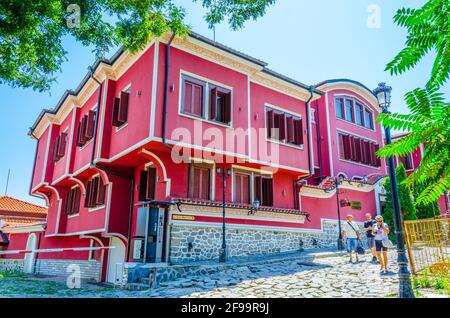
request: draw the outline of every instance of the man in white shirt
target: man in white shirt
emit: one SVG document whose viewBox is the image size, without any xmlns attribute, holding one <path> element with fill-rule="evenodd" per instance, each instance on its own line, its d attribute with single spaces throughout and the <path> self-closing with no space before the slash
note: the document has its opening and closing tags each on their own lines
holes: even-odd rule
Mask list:
<svg viewBox="0 0 450 318">
<path fill-rule="evenodd" d="M 349 213 L 346 218 L 347 222 L 346 221 L 343 225 L 343 231 L 342 236 L 344 239 L 346 243 L 347 251 L 350 257 L 349 263 L 353 263 L 352 252 L 355 252 L 356 258 L 356 263 L 360 262 L 359 261 L 357 250 L 358 242 L 360 238 L 360 235 L 358 226 L 353 220 L 353 216 Z"/>
</svg>

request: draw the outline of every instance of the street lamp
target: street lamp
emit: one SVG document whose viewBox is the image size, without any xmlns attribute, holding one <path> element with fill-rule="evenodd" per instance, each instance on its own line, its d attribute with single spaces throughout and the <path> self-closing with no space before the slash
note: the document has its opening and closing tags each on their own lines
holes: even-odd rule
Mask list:
<svg viewBox="0 0 450 318">
<path fill-rule="evenodd" d="M 231 169 L 222 169 L 219 167 L 217 167 L 216 171 L 218 175 L 222 174 L 222 208 L 223 212 L 222 223 L 222 245 L 219 257 L 219 262 L 226 262 L 226 241 L 225 237 L 226 233 L 225 224 L 225 198 L 226 178 L 227 176 L 231 176 Z"/>
<path fill-rule="evenodd" d="M 397 251 L 398 255 L 397 259 L 399 268 L 398 277 L 399 275 L 399 298 L 414 298 L 414 295 L 410 279 L 410 273 L 408 269 L 408 261 L 405 250 L 402 223 L 402 219 L 399 201 L 397 184 L 393 157 L 391 155 L 388 159 L 389 172 L 392 195 L 393 208 L 394 212 L 394 221 L 397 244 Z M 380 83 L 378 86 L 373 92 L 376 96 L 383 113 L 389 114 L 389 108 L 391 101 L 391 92 L 392 88 L 388 86 L 384 83 Z M 385 126 L 385 131 L 386 145 L 391 144 L 391 134 L 389 126 Z"/>
<path fill-rule="evenodd" d="M 337 176 L 336 178 L 335 176 L 336 196 L 337 205 L 338 219 L 338 228 L 339 234 L 337 244 L 337 249 L 340 250 L 344 250 L 344 246 L 343 242 L 342 231 L 341 219 L 340 210 L 339 188 L 337 187 L 341 184 L 342 180 L 342 176 Z"/>
</svg>

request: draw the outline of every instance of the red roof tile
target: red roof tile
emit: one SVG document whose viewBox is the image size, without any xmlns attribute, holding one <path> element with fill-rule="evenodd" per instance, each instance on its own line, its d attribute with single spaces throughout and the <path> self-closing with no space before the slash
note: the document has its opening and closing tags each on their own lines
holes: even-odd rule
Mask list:
<svg viewBox="0 0 450 318">
<path fill-rule="evenodd" d="M 0 196 L 0 220 L 7 224 L 24 224 L 29 225 L 34 223 L 46 221 L 47 212 L 47 208 L 36 205 L 20 200 L 7 196 Z"/>
</svg>

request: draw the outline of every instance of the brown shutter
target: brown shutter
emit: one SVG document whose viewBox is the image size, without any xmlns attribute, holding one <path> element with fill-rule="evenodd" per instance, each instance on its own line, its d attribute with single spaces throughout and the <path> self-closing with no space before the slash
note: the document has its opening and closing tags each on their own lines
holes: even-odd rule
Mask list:
<svg viewBox="0 0 450 318">
<path fill-rule="evenodd" d="M 95 119 L 96 112 L 91 110 L 88 114 L 87 117 L 87 121 L 85 135 L 85 140 L 89 140 L 93 137 L 94 133 L 94 129 Z"/>
<path fill-rule="evenodd" d="M 285 140 L 286 138 L 286 118 L 285 114 L 282 114 L 278 116 L 279 124 L 279 139 L 281 140 Z"/>
<path fill-rule="evenodd" d="M 371 154 L 370 159 L 371 159 L 370 161 L 370 165 L 375 166 L 376 166 L 376 160 L 375 149 L 375 145 L 374 143 L 370 143 L 370 156 Z"/>
<path fill-rule="evenodd" d="M 201 117 L 203 114 L 203 86 L 197 85 L 193 85 L 192 96 L 192 113 L 196 115 Z"/>
<path fill-rule="evenodd" d="M 116 127 L 119 127 L 121 124 L 118 119 L 119 118 L 119 114 L 120 104 L 121 103 L 120 98 L 116 97 L 115 96 L 113 104 L 113 108 L 112 125 Z"/>
<path fill-rule="evenodd" d="M 356 151 L 355 153 L 354 144 L 355 146 L 354 136 L 349 136 L 349 144 L 350 156 L 350 160 L 354 161 L 355 159 Z"/>
<path fill-rule="evenodd" d="M 274 114 L 273 110 L 268 110 L 267 113 L 267 134 L 268 138 L 272 138 L 273 137 L 272 133 L 272 129 L 273 129 L 275 125 L 274 124 Z"/>
<path fill-rule="evenodd" d="M 242 178 L 241 186 L 242 190 L 242 202 L 245 203 L 250 203 L 250 184 L 249 175 L 243 175 Z"/>
<path fill-rule="evenodd" d="M 80 147 L 82 147 L 85 143 L 83 139 L 83 133 L 82 126 L 82 122 L 79 122 L 78 125 L 77 130 L 77 134 L 76 145 Z"/>
<path fill-rule="evenodd" d="M 191 83 L 186 81 L 185 80 L 184 85 L 183 108 L 183 112 L 192 113 L 193 113 L 192 106 L 192 96 L 193 88 Z"/>
<path fill-rule="evenodd" d="M 73 193 L 72 190 L 68 190 L 70 191 L 67 191 L 66 197 L 65 214 L 70 215 L 72 211 L 72 197 Z"/>
<path fill-rule="evenodd" d="M 295 144 L 299 145 L 303 145 L 303 126 L 301 118 L 296 120 L 294 120 L 295 138 Z"/>
<path fill-rule="evenodd" d="M 52 158 L 53 156 L 53 161 L 57 162 L 59 158 L 58 157 L 58 152 L 60 140 L 60 136 L 57 136 L 54 143 L 53 151 Z"/>
<path fill-rule="evenodd" d="M 72 202 L 73 200 L 72 207 L 72 213 L 74 214 L 79 213 L 80 203 L 81 196 L 81 192 L 80 187 L 77 187 L 73 189 L 72 188 L 73 192 Z"/>
<path fill-rule="evenodd" d="M 194 198 L 200 198 L 200 193 L 201 173 L 199 168 L 195 167 L 193 167 L 192 170 L 192 176 L 191 180 L 192 180 L 191 186 L 192 196 Z"/>
<path fill-rule="evenodd" d="M 273 179 L 269 178 L 263 178 L 262 181 L 262 190 L 263 204 L 261 205 L 268 206 L 273 206 Z"/>
<path fill-rule="evenodd" d="M 130 94 L 127 92 L 121 92 L 120 103 L 119 111 L 118 116 L 118 121 L 121 125 L 127 122 L 128 109 L 129 103 L 129 98 Z"/>
<path fill-rule="evenodd" d="M 343 135 L 343 139 L 344 153 L 344 159 L 349 160 L 351 159 L 350 146 L 350 136 L 348 135 Z"/>
<path fill-rule="evenodd" d="M 66 144 L 67 140 L 67 133 L 62 133 L 60 137 L 57 154 L 58 158 L 59 159 L 63 157 L 65 153 Z"/>
<path fill-rule="evenodd" d="M 377 157 L 376 153 L 379 149 L 379 145 L 377 144 L 375 144 L 375 149 L 374 147 L 375 151 L 376 161 L 376 166 L 379 167 L 381 166 L 381 159 L 378 157 Z"/>
<path fill-rule="evenodd" d="M 290 143 L 295 143 L 295 134 L 293 117 L 289 116 L 286 118 L 287 134 L 287 142 Z"/>
<path fill-rule="evenodd" d="M 139 201 L 144 201 L 146 200 L 147 190 L 147 179 L 148 173 L 146 170 L 142 170 L 140 173 L 139 190 Z"/>
<path fill-rule="evenodd" d="M 216 110 L 217 112 L 217 89 L 215 86 L 214 88 L 210 90 L 210 119 L 216 119 L 217 115 Z"/>
<path fill-rule="evenodd" d="M 229 124 L 231 121 L 231 92 L 224 95 L 224 113 L 223 120 L 224 118 L 224 123 Z"/>
<path fill-rule="evenodd" d="M 90 200 L 90 205 L 91 207 L 95 207 L 97 203 L 98 194 L 99 186 L 99 177 L 96 177 L 92 179 L 91 195 Z"/>
<path fill-rule="evenodd" d="M 370 164 L 370 143 L 368 141 L 364 141 L 364 164 Z"/>
<path fill-rule="evenodd" d="M 100 206 L 104 204 L 105 202 L 106 187 L 101 180 L 101 178 L 98 179 L 97 188 L 97 192 L 95 204 L 96 206 Z"/>
<path fill-rule="evenodd" d="M 354 141 L 356 154 L 355 161 L 357 162 L 361 162 L 361 139 L 357 138 L 357 140 L 355 137 Z"/>
<path fill-rule="evenodd" d="M 201 172 L 201 199 L 209 199 L 210 197 L 210 170 L 208 169 L 202 169 Z"/>
<path fill-rule="evenodd" d="M 254 179 L 254 196 L 255 200 L 258 200 L 262 206 L 262 183 L 261 176 L 255 176 Z"/>
<path fill-rule="evenodd" d="M 150 167 L 149 166 L 147 175 L 146 198 L 148 200 L 153 200 L 155 199 L 156 187 L 156 182 L 157 172 L 156 168 L 152 167 Z"/>
<path fill-rule="evenodd" d="M 88 181 L 86 187 L 85 201 L 84 206 L 86 207 L 90 207 L 90 200 L 91 192 L 92 182 L 90 181 Z"/>
<path fill-rule="evenodd" d="M 235 202 L 240 203 L 242 203 L 242 175 L 236 174 L 235 177 Z"/>
</svg>

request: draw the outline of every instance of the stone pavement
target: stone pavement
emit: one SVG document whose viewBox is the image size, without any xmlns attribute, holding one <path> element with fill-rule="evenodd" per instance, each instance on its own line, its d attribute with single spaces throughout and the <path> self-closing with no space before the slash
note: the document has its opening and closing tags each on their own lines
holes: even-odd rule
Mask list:
<svg viewBox="0 0 450 318">
<path fill-rule="evenodd" d="M 397 254 L 393 250 L 389 254 L 390 259 L 389 274 L 379 275 L 379 265 L 370 262 L 371 256 L 367 253 L 358 264 L 349 264 L 347 256 L 323 257 L 316 258 L 312 261 L 293 257 L 267 263 L 252 263 L 217 273 L 169 282 L 160 288 L 142 291 L 132 291 L 108 288 L 97 285 L 83 285 L 81 289 L 69 289 L 62 283 L 48 287 L 43 279 L 28 278 L 20 280 L 11 278 L 0 279 L 0 297 L 148 297 L 209 297 L 244 297 L 248 298 L 261 297 L 279 297 L 312 298 L 323 297 L 332 298 L 353 297 L 357 298 L 364 297 L 376 298 L 389 297 L 395 297 L 398 290 L 397 266 L 395 260 Z"/>
</svg>

